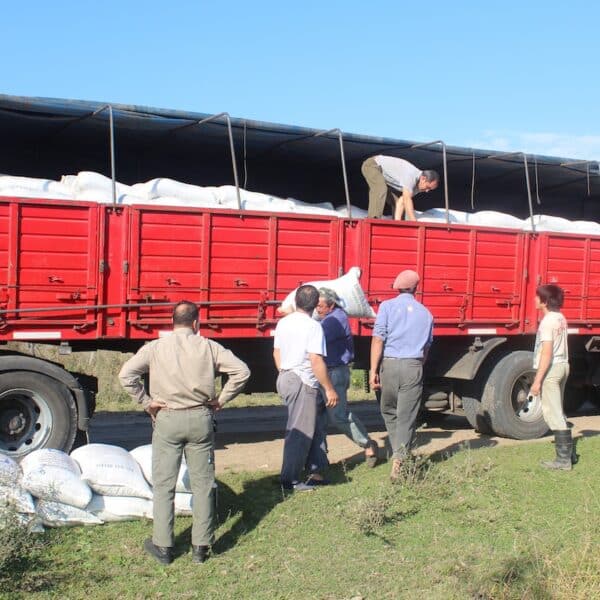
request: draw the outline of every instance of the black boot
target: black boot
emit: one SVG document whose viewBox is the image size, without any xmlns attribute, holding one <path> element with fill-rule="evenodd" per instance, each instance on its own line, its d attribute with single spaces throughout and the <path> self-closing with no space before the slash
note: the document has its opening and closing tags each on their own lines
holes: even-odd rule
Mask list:
<svg viewBox="0 0 600 600">
<path fill-rule="evenodd" d="M 545 468 L 557 470 L 572 470 L 572 459 L 573 445 L 571 432 L 568 428 L 567 430 L 558 430 L 554 432 L 556 452 L 556 457 L 554 461 L 544 461 L 540 464 Z"/>
<path fill-rule="evenodd" d="M 197 563 L 202 563 L 206 561 L 208 557 L 209 550 L 209 546 L 201 545 L 192 545 L 192 562 Z"/>
</svg>

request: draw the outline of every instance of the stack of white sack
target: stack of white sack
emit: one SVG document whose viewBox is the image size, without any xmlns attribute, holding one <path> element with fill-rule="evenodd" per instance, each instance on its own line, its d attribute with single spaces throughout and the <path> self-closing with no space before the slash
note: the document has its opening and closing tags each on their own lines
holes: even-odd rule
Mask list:
<svg viewBox="0 0 600 600">
<path fill-rule="evenodd" d="M 82 480 L 80 468 L 75 461 L 62 451 L 51 449 L 39 449 L 26 456 L 21 462 L 21 468 L 23 473 L 22 486 L 35 497 L 36 514 L 40 517 L 44 525 L 55 527 L 67 525 L 84 525 L 101 524 L 102 520 L 85 510 L 92 497 L 92 491 L 87 483 Z"/>
<path fill-rule="evenodd" d="M 43 531 L 43 527 L 40 520 L 37 518 L 34 501 L 32 495 L 22 487 L 22 471 L 18 463 L 8 456 L 0 455 L 0 530 L 10 514 L 15 514 L 19 522 L 27 526 L 30 531 L 36 532 Z"/>
<path fill-rule="evenodd" d="M 340 305 L 350 317 L 359 317 L 374 318 L 376 315 L 372 307 L 370 306 L 360 285 L 359 280 L 361 272 L 360 268 L 355 266 L 349 269 L 346 274 L 334 280 L 312 281 L 306 282 L 306 285 L 310 284 L 318 288 L 328 288 L 334 291 L 337 295 L 340 301 Z M 296 288 L 284 299 L 277 311 L 281 314 L 288 314 L 295 310 L 295 298 Z"/>
<path fill-rule="evenodd" d="M 346 204 L 335 208 L 330 202 L 310 203 L 290 198 L 284 198 L 239 188 L 240 198 L 239 205 L 236 187 L 231 185 L 216 186 L 201 186 L 188 184 L 167 178 L 156 178 L 143 183 L 137 183 L 131 186 L 116 182 L 116 202 L 123 205 L 148 204 L 163 206 L 198 207 L 237 209 L 240 204 L 241 210 L 319 215 L 343 218 L 349 218 Z M 75 175 L 63 175 L 61 181 L 4 175 L 0 176 L 0 196 L 35 198 L 69 199 L 102 203 L 113 203 L 112 179 L 95 172 L 83 171 Z M 530 231 L 535 227 L 536 231 L 550 231 L 591 235 L 600 235 L 600 224 L 590 221 L 572 221 L 547 215 L 535 215 L 531 218 L 521 219 L 506 213 L 485 210 L 472 213 L 444 208 L 433 208 L 422 212 L 414 211 L 419 222 L 429 223 L 470 225 Z M 368 211 L 352 205 L 352 219 L 365 219 Z M 390 215 L 383 218 L 389 221 Z"/>
<path fill-rule="evenodd" d="M 103 521 L 118 521 L 142 518 L 152 518 L 152 490 L 146 481 L 138 464 L 128 451 L 118 446 L 102 444 L 89 444 L 72 451 L 71 456 L 77 463 L 81 470 L 81 476 L 94 492 L 87 510 Z"/>
</svg>

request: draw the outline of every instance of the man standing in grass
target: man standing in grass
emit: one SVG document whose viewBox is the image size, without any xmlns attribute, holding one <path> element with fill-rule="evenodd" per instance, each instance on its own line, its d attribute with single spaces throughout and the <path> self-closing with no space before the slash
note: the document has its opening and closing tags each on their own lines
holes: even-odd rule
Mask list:
<svg viewBox="0 0 600 600">
<path fill-rule="evenodd" d="M 275 330 L 273 358 L 279 373 L 277 380 L 277 389 L 288 411 L 281 476 L 281 484 L 284 490 L 295 491 L 309 491 L 315 489 L 299 480 L 313 444 L 318 448 L 322 441 L 314 438 L 317 413 L 317 397 L 320 383 L 324 390 L 326 407 L 334 407 L 338 401 L 338 395 L 330 380 L 323 357 L 326 353 L 325 341 L 321 325 L 311 317 L 319 301 L 319 292 L 313 285 L 303 285 L 298 288 L 295 295 L 295 311 L 279 320 Z M 320 470 L 326 466 L 326 454 L 322 463 L 313 466 Z"/>
<path fill-rule="evenodd" d="M 381 389 L 381 411 L 386 427 L 392 449 L 392 468 L 390 477 L 393 482 L 400 476 L 402 462 L 408 457 L 416 439 L 416 422 L 420 407 L 423 387 L 423 365 L 433 338 L 433 318 L 429 310 L 416 300 L 414 296 L 420 277 L 414 270 L 404 270 L 396 278 L 392 287 L 400 292 L 397 297 L 381 303 L 374 327 L 371 346 L 369 379 L 372 389 Z"/>
<path fill-rule="evenodd" d="M 567 322 L 561 311 L 564 299 L 564 293 L 560 287 L 551 284 L 539 286 L 536 291 L 536 308 L 542 311 L 543 315 L 536 336 L 534 354 L 534 367 L 536 374 L 529 393 L 534 396 L 541 396 L 541 403 L 544 419 L 554 434 L 555 440 L 556 456 L 555 461 L 542 461 L 542 466 L 551 469 L 568 470 L 572 468 L 572 456 L 573 444 L 571 432 L 567 424 L 563 410 L 563 398 L 566 381 L 569 374 L 567 331 Z"/>
<path fill-rule="evenodd" d="M 192 560 L 196 563 L 205 562 L 214 534 L 213 495 L 214 473 L 214 447 L 213 412 L 220 409 L 241 392 L 250 375 L 248 367 L 230 351 L 214 341 L 198 335 L 199 315 L 197 305 L 187 301 L 181 301 L 175 307 L 173 314 L 173 331 L 171 335 L 153 341 L 145 345 L 123 365 L 118 377 L 126 391 L 151 415 L 153 423 L 152 451 L 153 505 L 153 536 L 144 541 L 144 550 L 164 565 L 173 561 L 172 549 L 174 544 L 174 505 L 175 489 L 183 452 L 187 463 L 193 495 Z M 226 374 L 228 378 L 217 399 L 215 389 L 215 376 L 221 373 Z M 150 377 L 150 396 L 145 391 L 142 378 L 148 372 Z"/>
<path fill-rule="evenodd" d="M 337 405 L 326 410 L 325 423 L 320 424 L 324 431 L 328 422 L 354 442 L 365 451 L 366 466 L 373 467 L 377 464 L 378 447 L 376 442 L 370 438 L 364 425 L 353 412 L 348 410 L 347 401 L 347 392 L 350 385 L 350 364 L 354 358 L 354 345 L 347 314 L 340 305 L 340 301 L 335 291 L 328 288 L 319 288 L 319 301 L 316 310 L 320 318 L 325 337 L 327 354 L 324 359 L 326 364 L 329 377 L 338 395 L 339 401 Z M 307 483 L 318 483 L 321 478 L 315 474 Z"/>
</svg>

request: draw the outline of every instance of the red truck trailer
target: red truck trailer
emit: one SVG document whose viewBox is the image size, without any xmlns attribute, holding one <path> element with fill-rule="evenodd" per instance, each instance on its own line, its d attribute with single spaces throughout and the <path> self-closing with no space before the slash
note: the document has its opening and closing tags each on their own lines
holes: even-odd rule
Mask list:
<svg viewBox="0 0 600 600">
<path fill-rule="evenodd" d="M 356 265 L 362 270 L 361 284 L 372 307 L 392 296 L 391 283 L 399 270 L 413 268 L 423 275 L 419 297 L 435 316 L 435 340 L 427 366 L 425 405 L 463 413 L 478 430 L 518 438 L 540 437 L 547 431 L 539 405 L 526 400 L 533 374 L 531 349 L 539 318 L 534 307 L 535 287 L 542 282 L 559 283 L 566 291 L 565 315 L 569 321 L 572 374 L 567 397 L 573 406 L 593 394 L 600 346 L 600 240 L 598 236 L 463 225 L 451 223 L 400 222 L 352 218 L 349 190 L 359 189 L 356 204 L 366 206 L 366 190 L 357 173 L 363 158 L 382 152 L 403 156 L 425 168 L 438 168 L 444 175 L 444 187 L 427 201 L 434 205 L 512 209 L 513 214 L 531 215 L 534 201 L 542 203 L 545 213 L 593 218 L 596 165 L 539 157 L 495 156 L 485 152 L 346 135 L 230 119 L 130 107 L 0 96 L 3 171 L 15 175 L 56 178 L 80 170 L 102 170 L 131 183 L 156 175 L 175 177 L 203 185 L 227 182 L 226 164 L 238 185 L 239 148 L 255 153 L 243 160 L 246 187 L 280 193 L 287 181 L 291 194 L 315 201 L 327 197 L 348 205 L 347 217 L 178 206 L 134 205 L 0 195 L 0 343 L 19 341 L 60 345 L 66 351 L 105 349 L 131 351 L 169 330 L 173 303 L 185 298 L 199 304 L 202 334 L 219 340 L 247 361 L 253 372 L 247 391 L 273 391 L 272 337 L 281 300 L 297 286 L 307 281 L 335 279 Z M 85 431 L 93 411 L 94 379 L 10 349 L 0 353 L 0 451 L 19 456 L 42 446 L 70 449 L 78 431 Z M 367 368 L 373 318 L 352 319 L 356 345 L 356 368 Z M 189 149 L 202 166 L 189 159 Z"/>
</svg>

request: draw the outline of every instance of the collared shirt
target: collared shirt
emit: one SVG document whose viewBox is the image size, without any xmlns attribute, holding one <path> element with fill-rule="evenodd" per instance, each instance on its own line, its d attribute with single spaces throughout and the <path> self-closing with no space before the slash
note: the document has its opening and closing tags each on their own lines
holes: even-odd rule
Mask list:
<svg viewBox="0 0 600 600">
<path fill-rule="evenodd" d="M 335 306 L 335 308 L 320 321 L 322 327 L 325 335 L 327 354 L 325 358 L 326 365 L 330 368 L 350 364 L 354 358 L 354 348 L 352 335 L 347 315 L 342 308 Z"/>
<path fill-rule="evenodd" d="M 381 169 L 384 179 L 388 186 L 400 191 L 406 189 L 413 196 L 419 193 L 418 184 L 422 171 L 409 162 L 400 158 L 383 155 L 376 155 L 374 159 Z"/>
<path fill-rule="evenodd" d="M 300 311 L 296 311 L 281 319 L 277 324 L 274 337 L 274 347 L 280 350 L 280 369 L 292 371 L 298 375 L 304 384 L 317 389 L 319 384 L 313 372 L 309 354 L 318 354 L 323 356 L 327 355 L 324 335 L 321 325 L 307 314 Z"/>
<path fill-rule="evenodd" d="M 384 340 L 383 358 L 411 358 L 422 359 L 426 350 L 433 341 L 433 318 L 429 310 L 419 302 L 409 293 L 401 293 L 395 298 L 382 302 L 378 312 L 374 328 L 373 335 Z"/>
<path fill-rule="evenodd" d="M 152 400 L 163 402 L 167 408 L 176 409 L 190 408 L 211 403 L 216 396 L 215 385 L 215 376 L 221 372 L 229 376 L 221 391 L 218 401 L 221 407 L 241 392 L 250 375 L 250 371 L 245 363 L 218 343 L 198 335 L 191 328 L 178 327 L 168 336 L 153 341 L 145 345 L 130 359 L 124 364 L 119 374 L 121 384 L 134 400 L 140 403 L 146 408 Z M 142 381 L 142 376 L 149 372 L 149 381 L 150 397 L 146 394 Z"/>
</svg>

